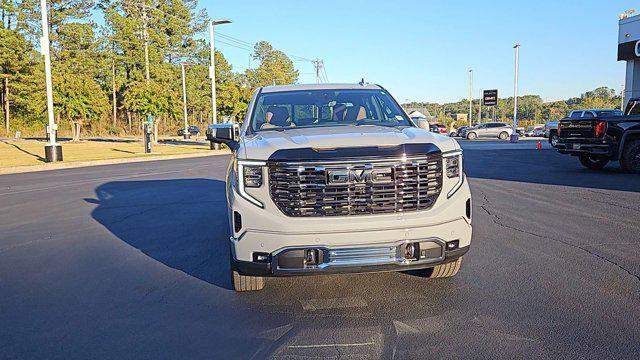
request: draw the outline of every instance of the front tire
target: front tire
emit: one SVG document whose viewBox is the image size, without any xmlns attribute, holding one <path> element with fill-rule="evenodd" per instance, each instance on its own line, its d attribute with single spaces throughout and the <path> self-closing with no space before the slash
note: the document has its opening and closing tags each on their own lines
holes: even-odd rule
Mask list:
<svg viewBox="0 0 640 360">
<path fill-rule="evenodd" d="M 444 264 L 438 265 L 432 268 L 422 269 L 414 271 L 413 273 L 419 276 L 431 279 L 442 278 L 446 278 L 455 276 L 460 270 L 462 261 L 462 256 L 455 261 Z"/>
<path fill-rule="evenodd" d="M 557 133 L 553 134 L 552 133 L 549 137 L 549 142 L 554 148 L 558 146 L 557 145 L 559 140 Z"/>
<path fill-rule="evenodd" d="M 580 155 L 579 158 L 580 161 L 583 166 L 591 170 L 600 170 L 604 168 L 608 163 L 610 159 L 604 158 L 597 158 L 591 157 L 588 155 Z"/>
<path fill-rule="evenodd" d="M 475 140 L 477 138 L 477 134 L 472 132 L 467 135 L 467 139 L 470 140 Z"/>
<path fill-rule="evenodd" d="M 233 287 L 236 292 L 252 291 L 256 291 L 264 289 L 265 281 L 264 277 L 250 276 L 241 275 L 236 271 L 232 271 L 232 279 Z"/>
<path fill-rule="evenodd" d="M 501 132 L 499 135 L 499 139 L 502 140 L 506 140 L 508 137 L 509 136 L 507 132 Z"/>
<path fill-rule="evenodd" d="M 640 140 L 632 141 L 625 146 L 624 150 L 620 159 L 620 164 L 623 170 L 627 172 L 636 174 L 640 174 Z"/>
</svg>

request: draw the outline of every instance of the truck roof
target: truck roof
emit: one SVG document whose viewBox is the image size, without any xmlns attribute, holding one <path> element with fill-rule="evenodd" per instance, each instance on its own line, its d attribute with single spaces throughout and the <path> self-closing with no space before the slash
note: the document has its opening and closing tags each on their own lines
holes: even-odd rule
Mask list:
<svg viewBox="0 0 640 360">
<path fill-rule="evenodd" d="M 373 84 L 367 84 L 363 85 L 357 84 L 293 84 L 289 85 L 267 86 L 262 88 L 262 93 L 270 93 L 277 92 L 294 91 L 317 90 L 358 90 L 362 89 L 373 90 L 380 90 L 383 88 L 381 86 Z"/>
</svg>

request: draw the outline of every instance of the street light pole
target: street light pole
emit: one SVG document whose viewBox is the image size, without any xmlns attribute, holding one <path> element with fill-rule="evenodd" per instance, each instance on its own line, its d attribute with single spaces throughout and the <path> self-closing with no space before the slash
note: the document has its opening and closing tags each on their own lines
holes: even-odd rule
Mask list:
<svg viewBox="0 0 640 360">
<path fill-rule="evenodd" d="M 56 139 L 57 125 L 55 122 L 53 102 L 52 87 L 51 62 L 50 51 L 49 29 L 46 0 L 41 0 L 40 2 L 42 23 L 42 29 L 43 35 L 41 39 L 41 52 L 44 57 L 45 67 L 45 75 L 47 102 L 48 125 L 47 130 L 49 137 L 49 143 L 45 147 L 45 160 L 48 162 L 55 162 L 63 160 L 61 145 L 57 143 Z"/>
<path fill-rule="evenodd" d="M 472 117 L 473 113 L 472 106 L 472 101 L 473 83 L 473 69 L 469 70 L 469 126 L 472 126 Z"/>
<path fill-rule="evenodd" d="M 210 39 L 210 59 L 211 65 L 209 69 L 210 76 L 212 83 L 212 111 L 213 115 L 212 119 L 214 124 L 218 124 L 217 117 L 216 90 L 215 60 L 214 29 L 215 25 L 219 25 L 231 23 L 231 21 L 223 19 L 221 20 L 215 20 L 211 21 L 209 25 Z M 213 145 L 213 149 L 217 150 L 220 149 L 220 145 L 216 143 Z"/>
<path fill-rule="evenodd" d="M 183 135 L 184 139 L 189 139 L 190 135 L 188 129 L 188 121 L 187 100 L 186 88 L 185 71 L 185 63 L 181 63 L 182 81 L 183 99 L 184 121 L 184 133 Z"/>
<path fill-rule="evenodd" d="M 510 141 L 513 143 L 517 143 L 519 139 L 517 132 L 517 113 L 518 91 L 518 87 L 519 65 L 519 52 L 520 44 L 516 44 L 514 47 L 515 51 L 515 64 L 514 87 L 514 114 L 513 129 L 513 133 L 511 136 Z"/>
</svg>

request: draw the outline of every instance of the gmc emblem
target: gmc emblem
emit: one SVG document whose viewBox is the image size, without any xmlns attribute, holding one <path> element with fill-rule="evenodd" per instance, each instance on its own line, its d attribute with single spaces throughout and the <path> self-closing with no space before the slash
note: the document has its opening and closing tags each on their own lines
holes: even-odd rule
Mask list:
<svg viewBox="0 0 640 360">
<path fill-rule="evenodd" d="M 364 169 L 334 170 L 327 171 L 327 185 L 341 185 L 353 183 L 357 184 L 362 183 L 376 184 L 393 182 L 393 173 L 392 168 L 379 168 L 373 169 L 368 168 Z"/>
</svg>

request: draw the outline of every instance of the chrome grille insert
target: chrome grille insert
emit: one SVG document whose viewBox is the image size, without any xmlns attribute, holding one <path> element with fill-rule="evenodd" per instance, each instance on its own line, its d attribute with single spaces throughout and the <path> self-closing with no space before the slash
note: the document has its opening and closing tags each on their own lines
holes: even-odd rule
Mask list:
<svg viewBox="0 0 640 360">
<path fill-rule="evenodd" d="M 285 215 L 293 217 L 337 216 L 395 213 L 431 209 L 441 191 L 442 185 L 442 158 L 440 153 L 404 159 L 391 159 L 333 162 L 268 162 L 270 194 L 276 205 Z"/>
</svg>

